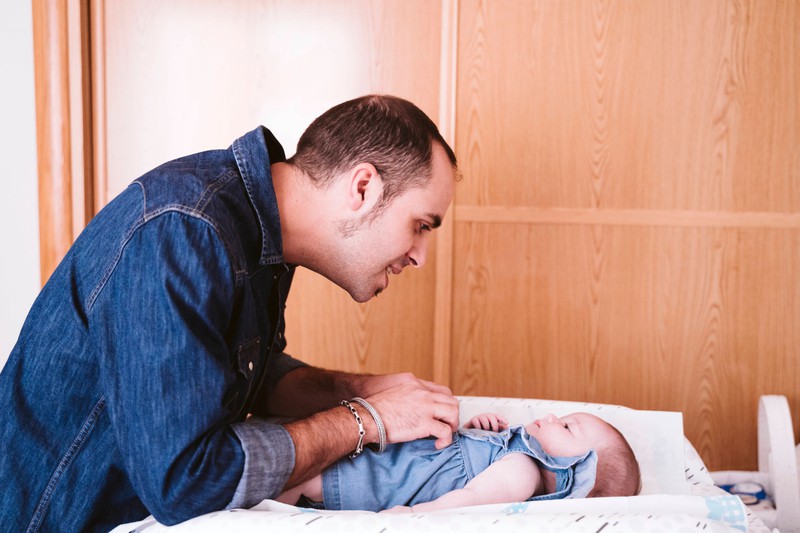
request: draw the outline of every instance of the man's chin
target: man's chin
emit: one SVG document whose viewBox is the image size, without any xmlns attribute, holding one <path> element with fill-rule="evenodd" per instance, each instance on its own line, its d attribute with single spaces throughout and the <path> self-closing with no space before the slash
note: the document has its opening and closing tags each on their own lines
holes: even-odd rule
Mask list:
<svg viewBox="0 0 800 533">
<path fill-rule="evenodd" d="M 368 289 L 362 288 L 354 288 L 356 289 L 346 291 L 350 294 L 352 299 L 359 303 L 365 303 L 375 297 L 376 297 L 384 291 L 384 288 L 379 288 L 370 293 Z"/>
<path fill-rule="evenodd" d="M 343 290 L 348 293 L 353 300 L 359 303 L 364 303 L 370 300 L 385 289 L 385 287 L 378 287 L 376 290 L 375 286 L 369 287 L 352 283 L 352 279 L 339 276 L 332 276 L 322 272 L 318 271 L 317 272 L 325 277 L 330 281 Z"/>
</svg>

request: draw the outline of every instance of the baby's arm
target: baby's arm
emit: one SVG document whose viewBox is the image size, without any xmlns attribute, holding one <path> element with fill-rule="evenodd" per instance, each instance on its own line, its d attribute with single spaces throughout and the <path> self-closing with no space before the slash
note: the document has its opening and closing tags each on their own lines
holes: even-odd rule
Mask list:
<svg viewBox="0 0 800 533">
<path fill-rule="evenodd" d="M 538 467 L 532 458 L 522 453 L 516 453 L 512 452 L 492 464 L 474 478 L 462 489 L 455 490 L 447 493 L 435 500 L 415 505 L 409 509 L 414 512 L 421 512 L 484 504 L 499 503 L 508 503 L 524 501 L 531 497 L 535 492 L 540 483 L 541 477 Z"/>
<path fill-rule="evenodd" d="M 472 418 L 464 424 L 463 428 L 474 428 L 498 432 L 508 428 L 508 420 L 501 415 L 493 413 L 483 413 Z"/>
</svg>

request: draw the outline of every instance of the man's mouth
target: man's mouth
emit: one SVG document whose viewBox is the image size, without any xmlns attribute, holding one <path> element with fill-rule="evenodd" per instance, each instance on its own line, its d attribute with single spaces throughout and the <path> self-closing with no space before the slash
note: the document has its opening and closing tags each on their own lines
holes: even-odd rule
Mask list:
<svg viewBox="0 0 800 533">
<path fill-rule="evenodd" d="M 389 284 L 389 275 L 392 274 L 397 275 L 402 272 L 402 268 L 398 268 L 392 265 L 388 265 L 384 270 L 384 274 L 385 280 L 384 287 L 376 290 L 375 295 L 376 296 L 381 292 L 387 288 Z"/>
</svg>

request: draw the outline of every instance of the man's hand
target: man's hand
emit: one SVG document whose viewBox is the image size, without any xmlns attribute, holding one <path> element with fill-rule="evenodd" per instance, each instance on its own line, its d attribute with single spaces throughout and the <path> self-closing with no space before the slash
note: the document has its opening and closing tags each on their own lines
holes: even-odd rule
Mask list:
<svg viewBox="0 0 800 533">
<path fill-rule="evenodd" d="M 507 419 L 500 415 L 493 413 L 484 413 L 471 418 L 468 422 L 464 424 L 464 428 L 474 428 L 498 432 L 508 428 L 508 423 Z"/>
<path fill-rule="evenodd" d="M 428 381 L 417 378 L 411 374 L 394 374 L 382 376 L 359 376 L 361 383 L 354 383 L 354 390 L 371 404 L 382 418 L 386 430 L 387 442 L 391 443 L 408 441 L 431 436 L 436 437 L 435 448 L 440 449 L 452 444 L 452 434 L 458 427 L 458 401 L 447 387 Z"/>
<path fill-rule="evenodd" d="M 409 383 L 421 385 L 431 391 L 452 397 L 452 392 L 447 387 L 415 377 L 412 373 L 402 373 L 383 375 L 355 374 L 321 369 L 313 367 L 302 367 L 287 373 L 277 385 L 268 403 L 262 410 L 274 415 L 298 418 L 302 418 L 337 406 L 341 400 L 348 400 L 354 397 L 361 397 L 365 399 L 392 388 Z"/>
<path fill-rule="evenodd" d="M 458 422 L 458 401 L 447 387 L 417 378 L 409 373 L 385 375 L 356 375 L 304 367 L 288 373 L 279 383 L 276 395 L 280 400 L 271 405 L 274 413 L 290 414 L 306 416 L 285 425 L 295 446 L 295 466 L 284 490 L 291 488 L 318 474 L 325 468 L 355 448 L 357 435 L 354 418 L 348 409 L 337 404 L 340 400 L 360 397 L 368 401 L 381 417 L 386 430 L 387 443 L 401 442 L 436 436 L 435 446 L 440 449 L 450 444 Z M 353 405 L 360 414 L 366 434 L 364 444 L 379 442 L 377 427 L 369 413 L 359 405 Z M 310 416 L 304 414 L 320 408 L 327 408 Z M 294 401 L 299 405 L 292 407 Z"/>
<path fill-rule="evenodd" d="M 379 375 L 359 374 L 351 375 L 350 380 L 350 387 L 353 391 L 355 396 L 359 396 L 366 398 L 391 388 L 408 383 L 422 383 L 430 390 L 452 396 L 452 392 L 448 387 L 429 381 L 418 378 L 410 372 L 402 373 Z"/>
</svg>

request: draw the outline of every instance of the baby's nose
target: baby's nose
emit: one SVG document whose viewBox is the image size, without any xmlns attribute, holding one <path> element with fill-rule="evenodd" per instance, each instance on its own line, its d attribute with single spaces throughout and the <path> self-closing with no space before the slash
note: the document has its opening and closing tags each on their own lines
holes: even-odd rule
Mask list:
<svg viewBox="0 0 800 533">
<path fill-rule="evenodd" d="M 550 413 L 548 413 L 544 418 L 546 421 L 551 423 L 557 421 L 558 419 L 554 414 Z"/>
</svg>

